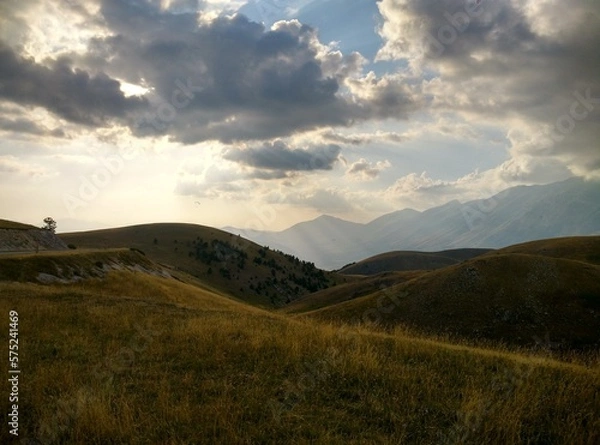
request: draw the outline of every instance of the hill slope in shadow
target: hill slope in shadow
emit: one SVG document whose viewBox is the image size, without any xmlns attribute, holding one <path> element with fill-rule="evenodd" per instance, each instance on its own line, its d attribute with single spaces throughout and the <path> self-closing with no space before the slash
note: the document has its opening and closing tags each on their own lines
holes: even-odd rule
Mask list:
<svg viewBox="0 0 600 445">
<path fill-rule="evenodd" d="M 500 252 L 493 252 L 462 263 L 426 273 L 406 282 L 381 289 L 369 295 L 317 309 L 306 314 L 322 319 L 360 322 L 375 321 L 385 327 L 404 325 L 422 331 L 478 340 L 490 340 L 525 346 L 534 346 L 539 338 L 549 337 L 553 347 L 568 349 L 600 347 L 600 265 L 582 261 L 581 258 L 597 258 L 599 237 L 591 238 L 586 237 L 543 241 L 538 243 L 512 247 Z M 512 253 L 512 251 L 536 251 L 540 249 L 554 256 L 545 256 L 526 253 Z M 290 306 L 303 313 L 302 299 Z M 348 284 L 348 292 L 358 284 Z"/>
<path fill-rule="evenodd" d="M 292 301 L 306 294 L 320 290 L 338 282 L 343 282 L 344 278 L 336 274 L 318 269 L 313 264 L 254 243 L 243 238 L 213 228 L 192 224 L 170 223 L 159 223 L 84 232 L 69 233 L 59 235 L 63 240 L 80 248 L 111 248 L 128 247 L 137 249 L 145 253 L 150 259 L 167 267 L 187 273 L 212 286 L 245 301 L 265 307 L 276 307 Z"/>
<path fill-rule="evenodd" d="M 397 271 L 426 270 L 430 270 L 437 269 L 460 263 L 462 261 L 481 255 L 490 251 L 490 249 L 457 249 L 448 251 L 434 252 L 397 251 L 380 254 L 342 268 L 337 272 L 345 274 L 370 275 L 386 272 Z"/>
</svg>

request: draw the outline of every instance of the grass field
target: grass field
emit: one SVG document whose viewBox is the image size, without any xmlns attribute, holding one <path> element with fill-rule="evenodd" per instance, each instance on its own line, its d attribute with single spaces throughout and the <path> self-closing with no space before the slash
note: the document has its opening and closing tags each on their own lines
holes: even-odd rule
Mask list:
<svg viewBox="0 0 600 445">
<path fill-rule="evenodd" d="M 551 358 L 468 347 L 406 336 L 401 330 L 385 334 L 362 327 L 337 326 L 312 320 L 298 320 L 252 307 L 178 281 L 134 272 L 111 272 L 103 280 L 93 279 L 73 284 L 40 285 L 10 282 L 0 283 L 0 311 L 7 315 L 11 309 L 19 312 L 20 378 L 20 438 L 40 441 L 27 443 L 130 444 L 255 443 L 380 444 L 596 444 L 600 442 L 600 375 L 597 362 L 584 366 L 555 361 Z M 2 386 L 2 397 L 8 410 L 7 384 Z M 4 316 L 1 329 L 8 332 L 8 316 Z"/>
</svg>

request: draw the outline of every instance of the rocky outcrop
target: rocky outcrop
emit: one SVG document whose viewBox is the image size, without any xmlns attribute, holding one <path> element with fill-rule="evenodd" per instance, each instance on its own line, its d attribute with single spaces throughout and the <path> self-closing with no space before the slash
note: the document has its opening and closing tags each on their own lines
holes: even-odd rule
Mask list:
<svg viewBox="0 0 600 445">
<path fill-rule="evenodd" d="M 140 273 L 167 278 L 172 277 L 164 267 L 153 262 L 139 252 L 126 249 L 110 250 L 86 251 L 72 250 L 68 252 L 41 252 L 37 254 L 9 255 L 0 255 L 0 281 L 32 282 L 45 284 L 60 283 L 73 283 L 88 279 L 103 279 L 108 274 L 114 271 Z"/>
<path fill-rule="evenodd" d="M 0 253 L 7 252 L 28 252 L 43 251 L 64 250 L 68 249 L 67 245 L 57 236 L 48 229 L 0 229 Z"/>
</svg>

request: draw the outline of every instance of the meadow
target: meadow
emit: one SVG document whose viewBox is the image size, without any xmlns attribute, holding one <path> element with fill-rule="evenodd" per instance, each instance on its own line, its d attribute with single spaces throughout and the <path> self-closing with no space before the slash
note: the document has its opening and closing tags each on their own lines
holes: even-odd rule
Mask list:
<svg viewBox="0 0 600 445">
<path fill-rule="evenodd" d="M 263 310 L 192 285 L 139 272 L 114 271 L 105 276 L 71 284 L 0 283 L 0 307 L 3 314 L 15 309 L 19 314 L 20 362 L 20 443 L 131 444 L 186 444 L 217 443 L 238 444 L 281 443 L 314 444 L 595 444 L 600 443 L 600 373 L 597 359 L 583 364 L 558 361 L 549 354 L 518 353 L 499 348 L 479 348 L 412 336 L 399 328 L 386 333 L 369 326 L 349 326 Z M 8 385 L 2 385 L 2 398 L 8 413 Z M 3 320 L 2 331 L 8 332 L 8 315 Z"/>
</svg>

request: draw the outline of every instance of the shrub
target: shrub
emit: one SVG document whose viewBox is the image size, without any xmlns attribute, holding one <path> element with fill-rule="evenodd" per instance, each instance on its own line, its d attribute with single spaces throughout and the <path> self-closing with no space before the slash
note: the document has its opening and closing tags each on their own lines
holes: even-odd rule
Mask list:
<svg viewBox="0 0 600 445">
<path fill-rule="evenodd" d="M 136 252 L 141 254 L 145 256 L 146 255 L 145 252 L 139 249 L 134 247 L 130 247 L 130 251 Z"/>
</svg>

